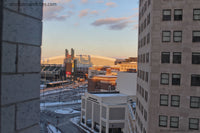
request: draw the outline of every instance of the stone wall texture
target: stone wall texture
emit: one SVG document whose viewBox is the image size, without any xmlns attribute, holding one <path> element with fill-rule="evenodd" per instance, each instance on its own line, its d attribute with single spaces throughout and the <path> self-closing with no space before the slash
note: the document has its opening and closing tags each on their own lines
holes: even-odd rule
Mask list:
<svg viewBox="0 0 200 133">
<path fill-rule="evenodd" d="M 0 79 L 0 133 L 39 133 L 40 107 L 39 109 L 40 101 L 39 89 L 40 81 L 40 63 L 41 53 L 42 31 L 42 5 L 23 5 L 18 3 L 34 3 L 38 2 L 42 3 L 42 0 L 2 0 L 0 3 L 0 56 L 1 54 L 0 60 L 1 64 L 0 69 L 1 74 Z"/>
</svg>

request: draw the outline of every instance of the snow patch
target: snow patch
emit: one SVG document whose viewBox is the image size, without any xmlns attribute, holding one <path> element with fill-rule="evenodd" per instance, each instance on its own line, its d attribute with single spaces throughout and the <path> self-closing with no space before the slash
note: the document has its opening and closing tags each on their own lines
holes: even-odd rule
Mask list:
<svg viewBox="0 0 200 133">
<path fill-rule="evenodd" d="M 47 127 L 48 133 L 60 133 L 62 132 L 58 129 L 55 129 L 57 128 L 52 125 L 50 123 Z"/>
<path fill-rule="evenodd" d="M 55 113 L 62 114 L 69 114 L 80 113 L 80 111 L 77 111 L 70 108 L 62 108 L 64 109 L 59 109 L 55 110 Z"/>
</svg>

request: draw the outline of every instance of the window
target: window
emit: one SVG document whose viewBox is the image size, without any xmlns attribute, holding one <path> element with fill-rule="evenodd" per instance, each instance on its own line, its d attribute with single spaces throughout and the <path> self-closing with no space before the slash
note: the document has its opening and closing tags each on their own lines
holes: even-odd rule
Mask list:
<svg viewBox="0 0 200 133">
<path fill-rule="evenodd" d="M 145 91 L 145 100 L 147 103 L 148 99 L 148 93 L 149 92 Z"/>
<path fill-rule="evenodd" d="M 171 32 L 169 31 L 163 31 L 162 34 L 162 42 L 170 42 L 171 40 Z"/>
<path fill-rule="evenodd" d="M 194 9 L 193 12 L 193 19 L 196 20 L 200 20 L 200 9 Z"/>
<path fill-rule="evenodd" d="M 147 120 L 147 112 L 144 108 L 144 118 L 146 122 Z"/>
<path fill-rule="evenodd" d="M 190 99 L 190 108 L 200 108 L 200 97 L 191 96 Z"/>
<path fill-rule="evenodd" d="M 169 74 L 165 73 L 161 73 L 161 84 L 166 85 L 170 84 L 169 83 Z"/>
<path fill-rule="evenodd" d="M 172 85 L 180 85 L 181 75 L 179 74 L 172 74 Z"/>
<path fill-rule="evenodd" d="M 173 38 L 174 38 L 174 42 L 182 42 L 182 31 L 174 31 Z"/>
<path fill-rule="evenodd" d="M 192 76 L 191 74 L 191 86 L 200 86 L 200 75 L 193 74 Z"/>
<path fill-rule="evenodd" d="M 173 63 L 176 64 L 181 64 L 181 52 L 173 52 Z"/>
<path fill-rule="evenodd" d="M 145 79 L 146 82 L 148 82 L 148 72 L 146 72 Z"/>
<path fill-rule="evenodd" d="M 193 42 L 200 42 L 200 31 L 193 31 Z"/>
<path fill-rule="evenodd" d="M 174 12 L 174 19 L 175 21 L 179 21 L 183 19 L 182 18 L 183 13 L 182 9 L 175 9 Z"/>
<path fill-rule="evenodd" d="M 161 57 L 161 63 L 170 63 L 170 52 L 162 52 Z"/>
<path fill-rule="evenodd" d="M 147 44 L 151 43 L 150 42 L 150 33 L 148 33 L 147 36 Z"/>
<path fill-rule="evenodd" d="M 195 130 L 199 130 L 199 119 L 197 118 L 189 118 L 189 129 Z"/>
<path fill-rule="evenodd" d="M 149 53 L 146 53 L 146 63 L 150 62 L 149 61 Z"/>
<path fill-rule="evenodd" d="M 196 53 L 192 53 L 192 64 L 200 64 L 200 53 L 194 52 Z"/>
<path fill-rule="evenodd" d="M 175 107 L 179 107 L 180 105 L 180 96 L 176 95 L 172 95 L 171 98 L 171 106 Z"/>
<path fill-rule="evenodd" d="M 150 12 L 147 17 L 147 25 L 151 24 L 150 23 L 151 18 L 150 17 Z"/>
<path fill-rule="evenodd" d="M 163 115 L 160 115 L 159 118 L 159 126 L 162 127 L 167 127 L 167 125 L 168 117 Z"/>
<path fill-rule="evenodd" d="M 171 10 L 169 9 L 165 9 L 167 10 L 163 10 L 163 21 L 170 21 L 171 19 Z"/>
<path fill-rule="evenodd" d="M 168 106 L 168 95 L 164 94 L 160 94 L 160 105 L 163 106 Z"/>
<path fill-rule="evenodd" d="M 171 116 L 170 119 L 170 127 L 173 128 L 178 128 L 179 126 L 179 117 Z"/>
</svg>

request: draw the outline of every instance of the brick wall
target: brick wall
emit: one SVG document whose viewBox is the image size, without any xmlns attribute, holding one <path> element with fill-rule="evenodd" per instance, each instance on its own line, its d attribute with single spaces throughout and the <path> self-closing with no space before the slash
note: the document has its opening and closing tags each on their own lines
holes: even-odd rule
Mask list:
<svg viewBox="0 0 200 133">
<path fill-rule="evenodd" d="M 1 63 L 0 72 L 1 70 L 0 87 L 0 107 L 1 105 L 0 114 L 0 133 L 39 133 L 39 123 L 40 117 L 39 115 L 40 111 L 39 104 L 40 96 L 39 98 L 40 70 L 41 45 L 42 35 L 42 6 L 22 6 L 17 3 L 27 3 L 42 2 L 42 0 L 4 0 L 0 2 L 0 4 L 4 6 L 0 8 L 0 18 L 2 17 L 0 24 L 0 36 L 1 50 L 0 48 L 1 57 L 0 59 Z M 15 5 L 11 5 L 11 3 L 15 3 Z"/>
</svg>

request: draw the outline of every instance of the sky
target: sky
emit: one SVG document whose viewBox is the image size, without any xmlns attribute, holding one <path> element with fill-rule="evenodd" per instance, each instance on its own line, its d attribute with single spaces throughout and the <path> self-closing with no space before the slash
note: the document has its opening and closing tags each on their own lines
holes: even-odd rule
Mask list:
<svg viewBox="0 0 200 133">
<path fill-rule="evenodd" d="M 77 55 L 83 54 L 84 55 L 95 55 L 118 58 L 124 58 L 137 56 L 137 44 L 138 22 L 138 0 L 44 0 L 44 3 L 57 3 L 53 6 L 44 6 L 43 13 L 43 29 L 42 52 L 42 58 L 47 58 L 57 56 L 64 55 L 65 49 L 69 49 L 74 48 Z"/>
</svg>

